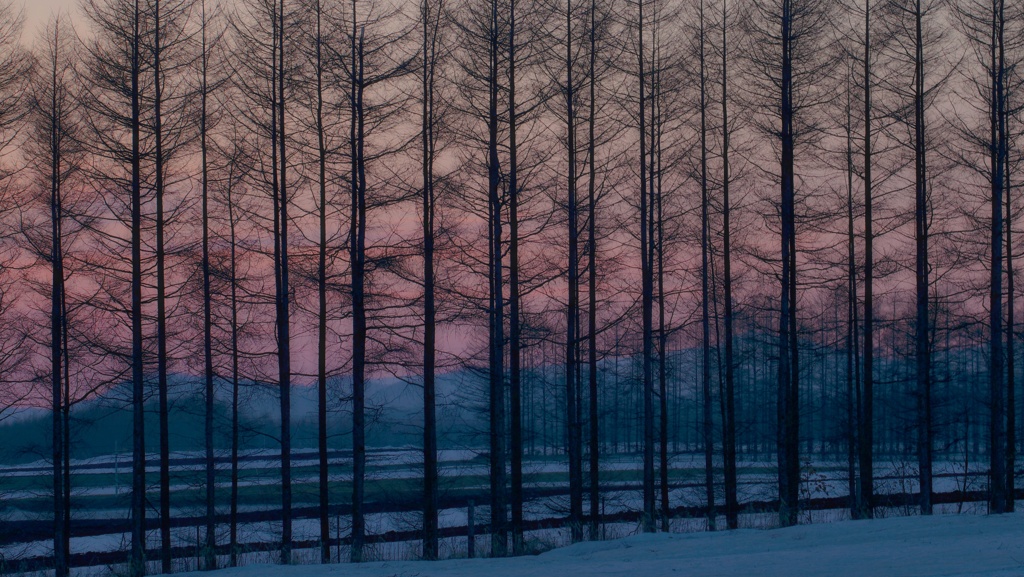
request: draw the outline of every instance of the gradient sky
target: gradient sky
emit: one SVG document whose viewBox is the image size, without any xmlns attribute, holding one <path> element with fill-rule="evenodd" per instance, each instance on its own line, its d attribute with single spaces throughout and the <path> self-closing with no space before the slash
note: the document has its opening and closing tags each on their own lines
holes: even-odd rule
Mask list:
<svg viewBox="0 0 1024 577">
<path fill-rule="evenodd" d="M 25 39 L 29 40 L 35 37 L 39 30 L 48 20 L 50 16 L 60 11 L 75 14 L 78 10 L 78 0 L 16 0 L 15 4 L 21 3 L 24 7 L 26 19 L 26 27 L 24 31 Z"/>
</svg>

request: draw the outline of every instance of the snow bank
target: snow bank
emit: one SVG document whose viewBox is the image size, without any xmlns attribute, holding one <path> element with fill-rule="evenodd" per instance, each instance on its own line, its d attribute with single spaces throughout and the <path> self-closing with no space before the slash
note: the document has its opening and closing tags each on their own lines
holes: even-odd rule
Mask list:
<svg viewBox="0 0 1024 577">
<path fill-rule="evenodd" d="M 1004 577 L 1024 575 L 1024 513 L 998 516 L 959 516 L 909 517 L 800 526 L 784 529 L 705 533 L 637 535 L 614 541 L 582 543 L 536 556 L 500 559 L 465 559 L 434 562 L 415 561 L 287 567 L 263 565 L 221 570 L 216 573 L 187 573 L 193 577 L 402 577 L 567 577 L 575 574 L 590 577 L 672 577 L 684 576 L 717 577 L 862 577 L 867 576 L 918 577 L 949 576 Z"/>
</svg>

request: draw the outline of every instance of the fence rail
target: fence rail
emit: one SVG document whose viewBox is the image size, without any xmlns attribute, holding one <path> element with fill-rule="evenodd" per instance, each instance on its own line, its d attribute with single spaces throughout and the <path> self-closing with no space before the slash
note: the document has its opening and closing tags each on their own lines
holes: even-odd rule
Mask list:
<svg viewBox="0 0 1024 577">
<path fill-rule="evenodd" d="M 125 533 L 131 531 L 128 520 L 83 520 L 72 522 L 74 537 Z M 126 563 L 126 551 L 74 552 L 70 557 L 71 567 L 78 568 L 112 566 Z M 41 555 L 14 559 L 0 559 L 0 574 L 14 574 L 53 569 L 53 555 Z M 956 490 L 932 494 L 933 504 L 975 503 L 987 501 L 989 492 L 981 490 Z M 422 530 L 401 530 L 368 535 L 364 539 L 366 544 L 413 542 L 423 538 Z M 801 499 L 800 509 L 814 511 L 847 509 L 850 505 L 850 496 Z M 876 494 L 873 506 L 885 508 L 916 506 L 918 493 L 905 493 Z M 3 524 L 4 534 L 10 534 L 22 530 L 37 535 L 43 530 L 52 538 L 52 521 L 15 521 Z M 569 521 L 565 516 L 523 521 L 524 532 L 566 528 Z M 778 510 L 778 500 L 743 502 L 740 506 L 740 515 L 772 512 Z M 263 510 L 239 513 L 237 519 L 239 523 L 280 520 L 280 510 Z M 621 523 L 640 523 L 642 511 L 623 511 L 600 516 L 600 524 Z M 277 552 L 280 548 L 281 542 L 240 543 L 235 552 L 239 554 Z M 698 518 L 708 515 L 707 506 L 679 506 L 671 509 L 671 518 Z M 395 502 L 366 504 L 366 513 L 415 512 L 416 508 L 395 508 Z M 471 501 L 482 502 L 479 495 L 443 498 L 441 508 L 467 507 Z M 566 495 L 566 488 L 543 488 L 527 491 L 524 497 L 530 499 Z M 173 546 L 171 552 L 173 559 L 195 558 L 198 554 L 196 545 Z M 440 528 L 440 538 L 469 537 L 469 525 Z M 172 518 L 172 527 L 191 527 L 205 524 L 205 517 Z M 315 507 L 294 508 L 293 520 L 318 518 L 319 510 Z M 319 548 L 320 540 L 297 540 L 292 542 L 292 550 Z M 624 484 L 605 487 L 606 491 L 636 490 L 639 484 Z M 473 535 L 490 534 L 490 524 L 474 524 Z M 331 548 L 350 544 L 350 537 L 329 539 Z M 218 545 L 215 555 L 226 556 L 231 553 L 230 545 Z M 332 515 L 344 515 L 349 508 L 346 504 L 332 507 Z M 160 549 L 147 549 L 147 559 L 159 559 Z M 701 483 L 681 483 L 671 488 L 701 487 Z M 147 529 L 158 528 L 158 519 L 147 519 Z M 217 515 L 218 524 L 229 522 L 229 515 Z M 1024 499 L 1024 488 L 1015 492 L 1015 499 Z M 724 507 L 715 507 L 718 515 L 726 513 Z M 986 473 L 969 473 L 968 476 L 986 476 Z M 25 532 L 15 542 L 25 542 Z M 890 476 L 889 479 L 903 479 L 907 477 Z M 947 474 L 963 478 L 964 474 Z"/>
</svg>

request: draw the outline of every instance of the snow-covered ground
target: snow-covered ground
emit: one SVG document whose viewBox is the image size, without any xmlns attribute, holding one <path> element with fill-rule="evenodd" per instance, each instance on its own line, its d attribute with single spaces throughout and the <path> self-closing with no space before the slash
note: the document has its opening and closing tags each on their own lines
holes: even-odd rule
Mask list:
<svg viewBox="0 0 1024 577">
<path fill-rule="evenodd" d="M 459 559 L 434 562 L 414 561 L 295 566 L 258 565 L 209 573 L 187 573 L 192 577 L 517 577 L 563 577 L 576 574 L 591 577 L 670 577 L 685 576 L 716 577 L 931 577 L 936 576 L 1007 577 L 1024 575 L 1024 513 L 997 516 L 947 515 L 839 522 L 770 530 L 746 529 L 732 532 L 636 535 L 613 541 L 583 543 L 532 556 L 501 559 Z"/>
</svg>

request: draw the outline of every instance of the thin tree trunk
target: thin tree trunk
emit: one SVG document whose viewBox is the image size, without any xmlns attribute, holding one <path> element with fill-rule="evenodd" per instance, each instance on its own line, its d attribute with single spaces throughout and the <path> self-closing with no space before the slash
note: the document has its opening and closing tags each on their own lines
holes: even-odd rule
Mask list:
<svg viewBox="0 0 1024 577">
<path fill-rule="evenodd" d="M 131 551 L 129 561 L 129 576 L 142 577 L 146 570 L 145 564 L 146 458 L 144 430 L 144 406 L 145 398 L 143 364 L 141 234 L 141 171 L 140 132 L 141 120 L 139 96 L 141 68 L 140 47 L 140 0 L 135 0 L 133 18 L 131 75 L 131 133 L 132 145 L 131 160 L 132 278 L 131 283 L 132 369 L 133 439 L 133 463 L 131 509 Z"/>
<path fill-rule="evenodd" d="M 850 518 L 859 519 L 857 465 L 857 439 L 859 407 L 859 395 L 854 395 L 860 386 L 860 361 L 858 331 L 857 273 L 856 260 L 853 194 L 854 164 L 853 159 L 852 77 L 852 65 L 847 83 L 846 124 L 847 200 L 847 311 L 846 366 L 846 379 L 847 465 Z"/>
<path fill-rule="evenodd" d="M 164 164 L 162 114 L 162 93 L 160 0 L 155 0 L 154 5 L 154 50 L 153 54 L 154 100 L 153 104 L 156 217 L 156 277 L 157 331 L 157 358 L 159 413 L 159 439 L 160 463 L 159 468 L 160 502 L 161 572 L 166 573 L 172 572 L 170 517 L 169 423 L 166 293 L 164 215 Z"/>
<path fill-rule="evenodd" d="M 63 549 L 65 565 L 69 569 L 65 576 L 70 573 L 70 551 L 72 507 L 71 500 L 71 445 L 70 422 L 71 400 L 70 377 L 70 356 L 68 350 L 68 315 L 66 290 L 62 289 L 61 301 L 62 315 L 62 334 L 64 361 L 63 366 L 63 387 L 62 426 L 63 441 L 62 445 L 63 461 L 63 509 L 64 513 L 63 522 Z M 62 577 L 58 575 L 54 577 Z"/>
<path fill-rule="evenodd" d="M 1006 472 L 1007 512 L 1015 512 L 1016 430 L 1015 351 L 1015 297 L 1014 290 L 1015 286 L 1012 245 L 1012 222 L 1013 216 L 1012 189 L 1010 185 L 1010 174 L 1009 151 L 1010 139 L 1007 125 L 1004 132 L 1005 178 L 1004 183 L 1006 210 L 1005 224 L 1006 236 L 1007 317 L 1006 326 L 1006 402 Z"/>
<path fill-rule="evenodd" d="M 647 154 L 644 36 L 644 0 L 638 0 L 638 43 L 640 166 L 641 194 L 640 210 L 641 286 L 643 345 L 643 497 L 644 507 L 642 527 L 644 532 L 655 532 L 655 501 L 654 446 L 653 369 L 652 365 L 653 333 L 652 311 L 653 307 L 653 284 L 652 265 L 649 252 L 651 243 L 649 225 L 649 212 Z"/>
<path fill-rule="evenodd" d="M 799 430 L 798 359 L 796 327 L 795 192 L 793 119 L 794 110 L 793 97 L 792 47 L 795 41 L 792 29 L 792 0 L 783 0 L 781 23 L 782 62 L 781 69 L 781 258 L 782 266 L 779 345 L 778 448 L 780 523 L 783 527 L 797 524 L 800 468 L 799 459 Z"/>
<path fill-rule="evenodd" d="M 991 408 L 990 427 L 990 513 L 1004 513 L 1007 508 L 1006 477 L 1006 454 L 1004 370 L 1002 317 L 1003 217 L 1005 126 L 1004 109 L 1004 73 L 1002 0 L 993 0 L 991 59 L 992 88 L 991 97 L 991 211 L 990 318 L 990 404 Z"/>
<path fill-rule="evenodd" d="M 578 394 L 576 387 L 578 363 L 576 355 L 578 342 L 577 331 L 579 324 L 579 277 L 578 263 L 579 229 L 578 225 L 576 135 L 575 101 L 576 97 L 573 74 L 572 47 L 572 0 L 566 0 L 566 45 L 565 49 L 566 83 L 565 93 L 566 101 L 567 153 L 568 271 L 568 303 L 566 315 L 565 383 L 566 399 L 567 453 L 568 458 L 570 503 L 569 522 L 571 542 L 581 541 L 583 537 L 582 511 L 583 505 L 581 425 L 577 406 Z"/>
<path fill-rule="evenodd" d="M 860 489 L 859 500 L 861 518 L 873 518 L 874 485 L 873 464 L 874 434 L 873 396 L 874 376 L 874 330 L 873 285 L 874 266 L 873 249 L 872 146 L 872 90 L 870 22 L 871 7 L 870 0 L 865 0 L 865 11 L 864 68 L 863 72 L 864 92 L 864 199 L 865 205 L 864 230 L 865 243 L 864 314 L 864 379 L 859 440 Z"/>
<path fill-rule="evenodd" d="M 497 0 L 491 0 L 489 51 L 488 172 L 489 277 L 490 299 L 489 314 L 490 318 L 489 357 L 490 461 L 491 555 L 497 557 L 505 556 L 508 551 L 508 540 L 505 460 L 506 456 L 505 400 L 503 363 L 504 345 L 501 221 L 500 182 L 501 178 L 498 155 L 498 103 L 499 87 L 498 78 L 499 50 Z"/>
<path fill-rule="evenodd" d="M 350 254 L 352 283 L 353 337 L 353 466 L 352 519 L 350 560 L 354 563 L 362 561 L 365 536 L 365 522 L 364 509 L 366 448 L 365 419 L 365 368 L 367 333 L 365 298 L 365 270 L 366 194 L 364 145 L 365 141 L 363 95 L 364 88 L 363 67 L 364 28 L 357 28 L 356 3 L 352 1 L 353 24 L 352 37 L 352 72 L 354 76 L 352 86 L 350 144 L 352 151 L 352 182 Z"/>
<path fill-rule="evenodd" d="M 287 158 L 286 152 L 285 103 L 285 0 L 281 0 L 276 6 L 276 90 L 274 131 L 271 137 L 276 137 L 276 149 L 279 163 L 274 171 L 278 179 L 276 190 L 277 196 L 274 208 L 277 227 L 275 238 L 276 284 L 276 332 L 278 349 L 277 353 L 280 396 L 281 434 L 280 444 L 282 519 L 282 538 L 280 552 L 282 564 L 291 564 L 292 536 L 291 438 L 290 407 L 291 372 L 290 358 L 288 235 Z"/>
<path fill-rule="evenodd" d="M 916 298 L 917 314 L 915 339 L 918 418 L 919 506 L 923 515 L 930 515 L 932 511 L 932 431 L 930 333 L 928 293 L 929 289 L 928 234 L 928 219 L 929 215 L 927 189 L 924 101 L 925 96 L 924 79 L 923 40 L 922 35 L 920 1 L 917 5 L 915 56 L 915 200 L 916 246 Z"/>
<path fill-rule="evenodd" d="M 319 204 L 318 208 L 319 228 L 317 284 L 318 296 L 318 359 L 317 398 L 318 420 L 318 467 L 320 559 L 322 564 L 328 564 L 331 558 L 330 541 L 330 514 L 327 403 L 327 238 L 326 199 L 327 177 L 326 171 L 327 157 L 323 119 L 323 65 L 322 2 L 317 0 L 315 7 L 315 48 L 316 102 L 315 119 L 317 132 Z"/>
<path fill-rule="evenodd" d="M 69 573 L 69 554 L 65 532 L 66 528 L 65 520 L 71 512 L 65 507 L 64 490 L 64 455 L 69 450 L 65 442 L 65 431 L 68 426 L 64 413 L 64 405 L 70 401 L 64 394 L 63 372 L 62 361 L 64 357 L 64 329 L 66 322 L 64 315 L 64 287 L 63 254 L 61 228 L 62 218 L 61 138 L 63 131 L 58 102 L 59 42 L 60 24 L 54 24 L 52 64 L 49 90 L 51 97 L 47 114 L 50 135 L 51 191 L 50 203 L 51 215 L 51 337 L 52 427 L 52 473 L 54 517 L 54 561 L 55 577 L 66 577 Z"/>
<path fill-rule="evenodd" d="M 207 81 L 208 61 L 206 4 L 204 0 L 201 4 L 201 59 L 202 73 L 200 94 L 201 100 L 200 133 L 202 183 L 202 217 L 203 229 L 202 252 L 204 315 L 205 420 L 204 425 L 206 488 L 206 530 L 204 552 L 204 569 L 209 570 L 217 569 L 216 546 L 216 469 L 214 453 L 214 412 L 215 408 L 214 373 L 212 343 L 212 301 L 210 259 L 209 186 L 207 126 L 208 104 L 208 85 Z"/>
<path fill-rule="evenodd" d="M 668 450 L 667 335 L 665 312 L 664 267 L 664 230 L 662 173 L 662 146 L 661 141 L 663 122 L 661 114 L 662 95 L 660 80 L 660 44 L 657 12 L 655 12 L 651 52 L 653 69 L 651 75 L 651 131 L 649 176 L 651 180 L 651 217 L 649 222 L 650 240 L 650 263 L 657 268 L 658 333 L 658 425 L 659 465 L 658 470 L 661 506 L 660 510 L 661 530 L 667 533 L 670 529 L 670 507 Z"/>
<path fill-rule="evenodd" d="M 725 0 L 722 3 L 722 174 L 723 200 L 723 248 L 725 351 L 725 415 L 723 445 L 725 493 L 727 525 L 729 529 L 738 529 L 738 512 L 736 445 L 734 333 L 734 317 L 732 288 L 731 239 L 730 169 L 729 159 L 731 133 L 729 126 L 728 104 L 727 9 Z"/>
<path fill-rule="evenodd" d="M 231 467 L 229 549 L 229 566 L 234 567 L 238 566 L 238 501 L 239 479 L 239 400 L 240 386 L 239 363 L 239 346 L 237 276 L 237 258 L 236 227 L 232 194 L 232 183 L 229 181 L 227 188 L 227 201 L 230 241 L 230 273 L 231 344 L 232 382 L 231 423 Z"/>
<path fill-rule="evenodd" d="M 701 202 L 701 319 L 702 341 L 701 381 L 703 416 L 703 438 L 705 462 L 705 484 L 708 530 L 714 531 L 716 519 L 713 462 L 714 447 L 713 432 L 713 402 L 711 394 L 710 355 L 711 346 L 710 331 L 709 304 L 709 211 L 707 164 L 707 128 L 706 123 L 707 105 L 704 2 L 701 0 L 699 7 L 699 32 L 700 100 L 700 138 Z"/>
<path fill-rule="evenodd" d="M 422 199 L 424 305 L 423 395 L 424 407 L 424 522 L 423 555 L 425 559 L 434 560 L 438 558 L 439 540 L 439 507 L 435 377 L 436 363 L 436 325 L 434 254 L 435 231 L 434 224 L 434 160 L 435 146 L 434 77 L 436 62 L 437 20 L 441 16 L 431 14 L 431 4 L 426 0 L 421 3 L 421 14 L 423 30 L 422 134 Z"/>
<path fill-rule="evenodd" d="M 658 429 L 659 441 L 659 477 L 661 508 L 661 530 L 667 533 L 670 529 L 671 507 L 669 485 L 669 429 L 667 328 L 665 306 L 664 269 L 664 225 L 661 170 L 662 149 L 661 144 L 661 133 L 659 129 L 655 147 L 657 151 L 657 167 L 655 172 L 657 180 L 656 210 L 657 214 L 657 250 L 658 288 L 658 369 L 659 425 Z M 660 110 L 660 103 L 651 105 Z M 659 112 L 659 126 L 661 121 Z"/>
<path fill-rule="evenodd" d="M 521 348 L 521 333 L 518 207 L 519 203 L 518 164 L 516 73 L 517 48 L 516 39 L 516 0 L 511 0 L 509 16 L 509 167 L 508 171 L 509 221 L 509 309 L 510 413 L 510 451 L 511 483 L 510 494 L 513 555 L 524 553 L 523 516 L 523 463 Z"/>
<path fill-rule="evenodd" d="M 431 14 L 429 1 L 424 0 L 420 6 L 423 28 L 422 142 L 423 150 L 423 558 L 436 561 L 438 544 L 437 513 L 438 509 L 437 490 L 437 413 L 434 374 L 436 362 L 434 284 L 434 72 L 436 53 L 437 25 L 431 22 Z"/>
<path fill-rule="evenodd" d="M 596 541 L 599 537 L 600 507 L 600 455 L 597 354 L 597 296 L 596 253 L 597 249 L 596 230 L 596 144 L 595 137 L 596 115 L 596 0 L 591 0 L 589 35 L 590 46 L 589 59 L 589 76 L 588 147 L 588 247 L 588 375 L 590 436 L 589 441 L 589 489 L 590 511 L 589 538 Z"/>
</svg>

